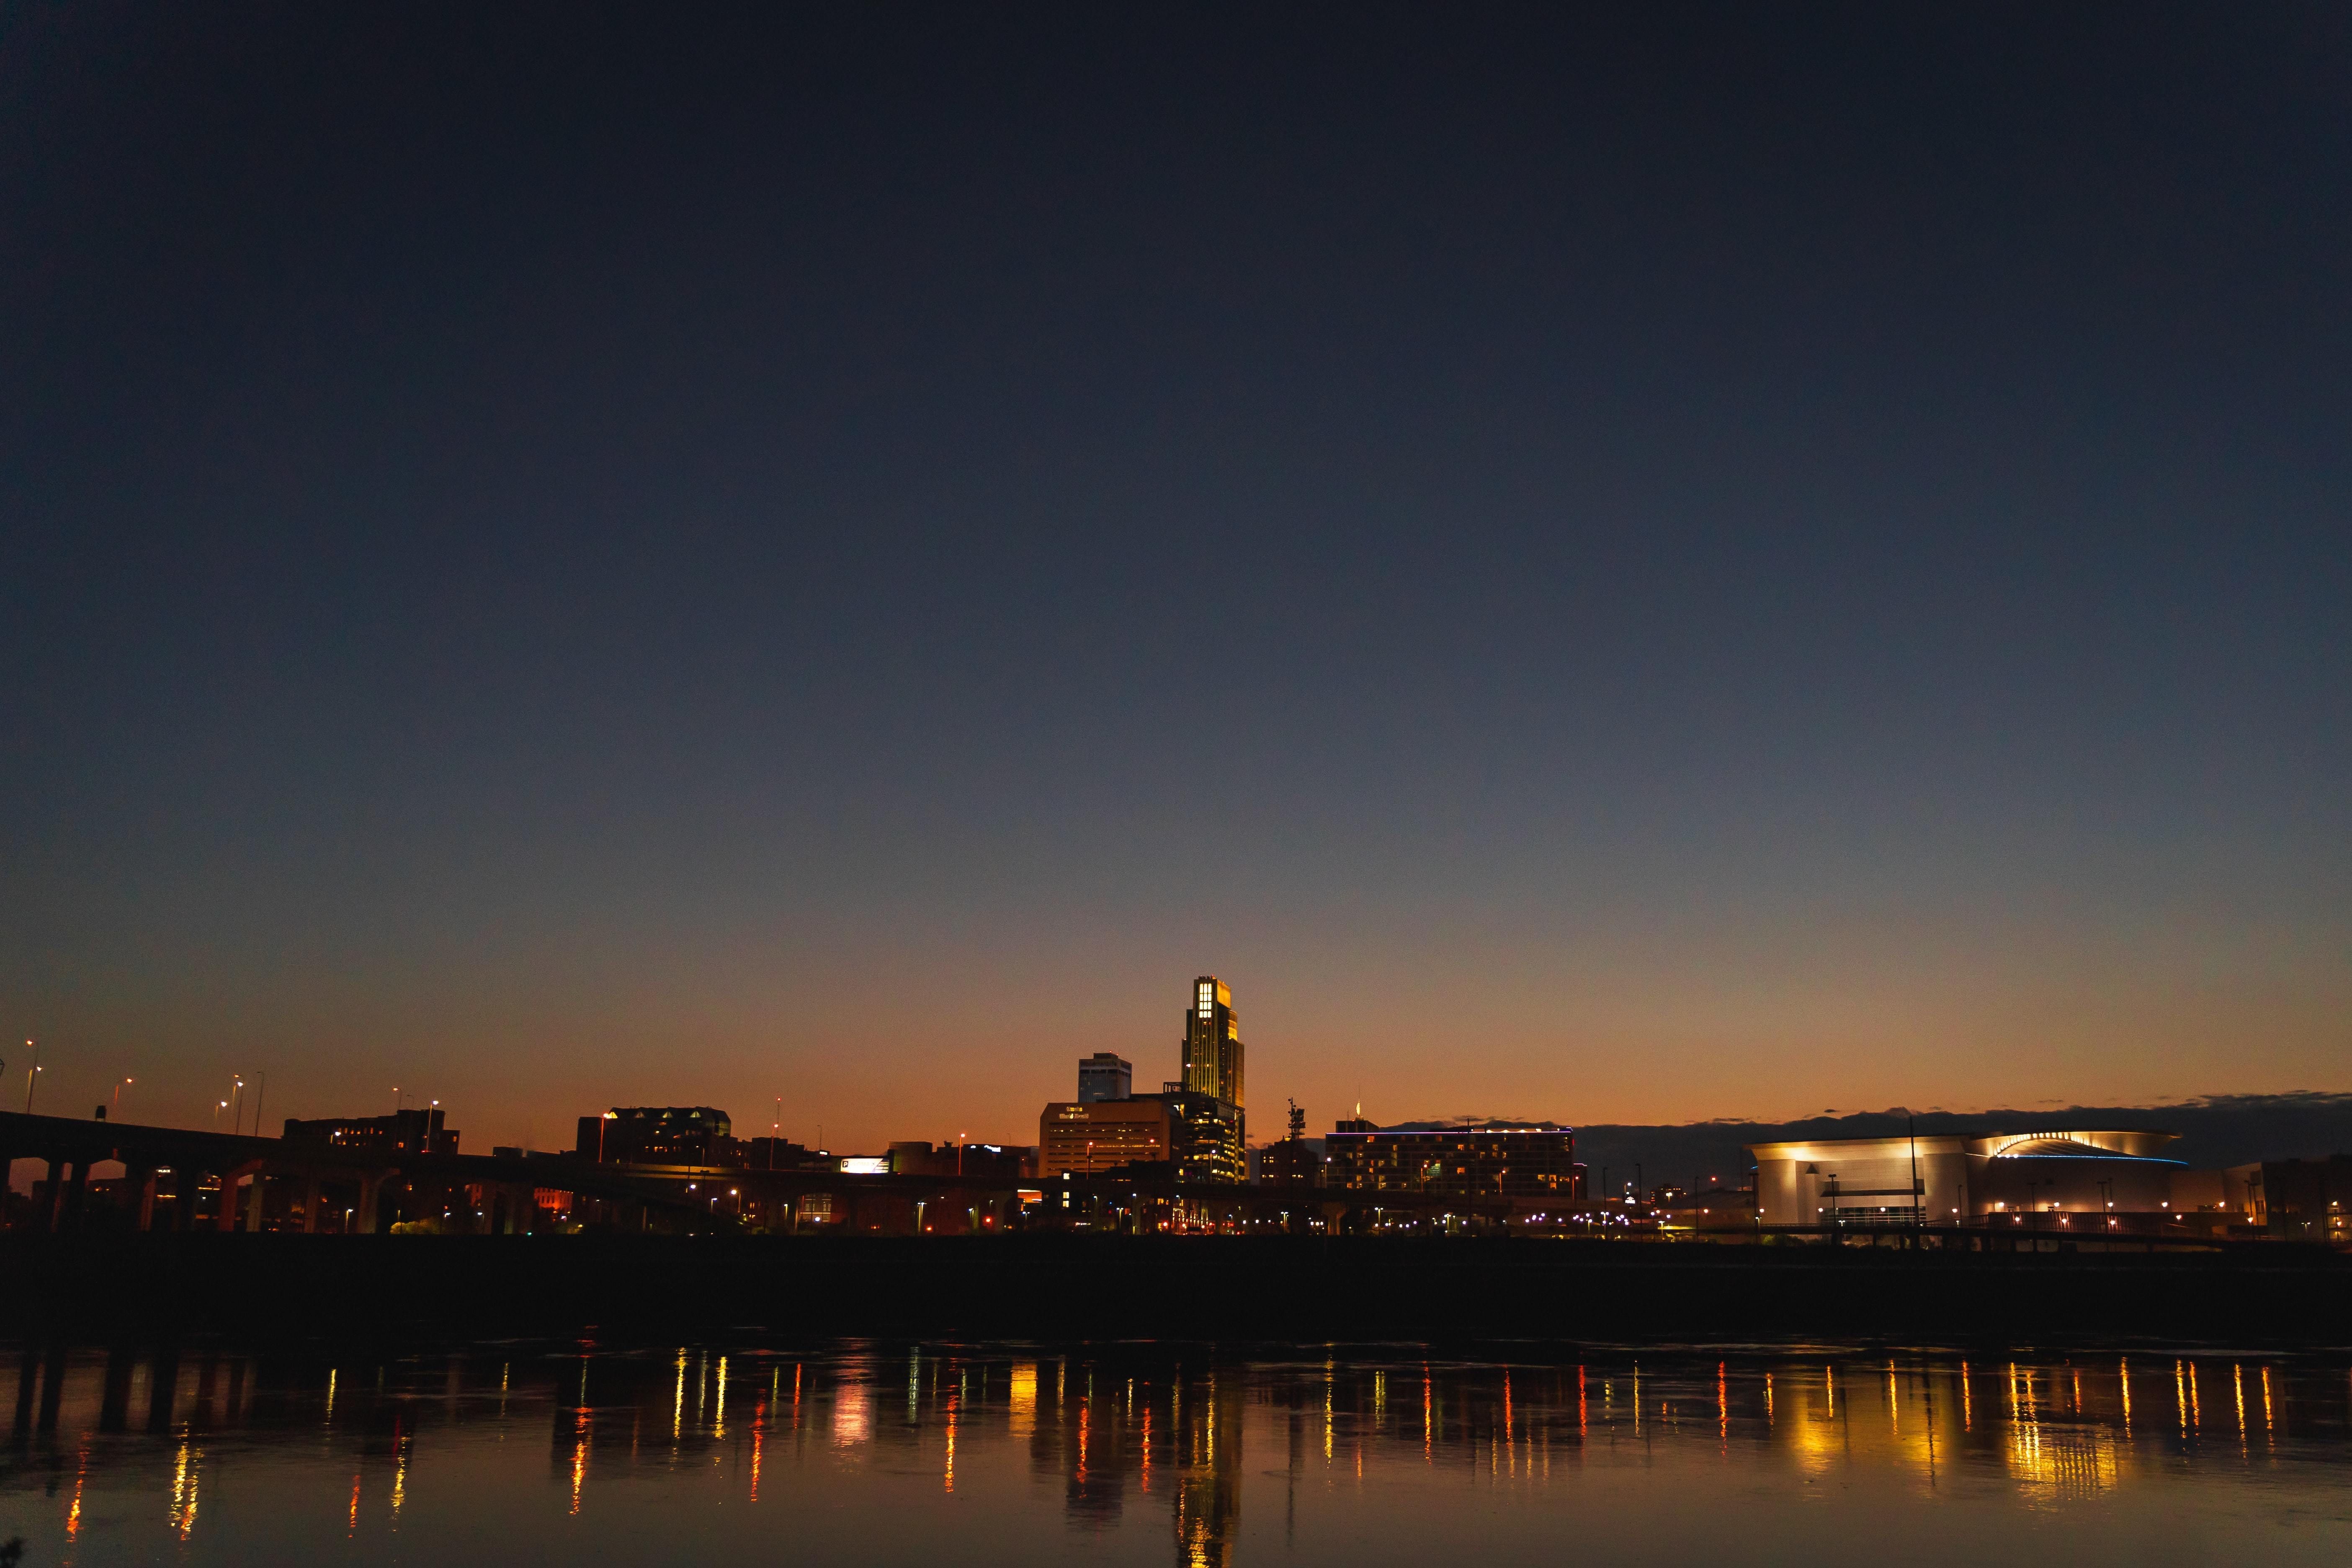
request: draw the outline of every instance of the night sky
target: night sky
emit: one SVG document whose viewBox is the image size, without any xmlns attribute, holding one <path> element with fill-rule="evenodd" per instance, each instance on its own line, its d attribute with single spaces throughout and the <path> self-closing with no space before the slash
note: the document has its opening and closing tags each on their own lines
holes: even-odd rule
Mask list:
<svg viewBox="0 0 2352 1568">
<path fill-rule="evenodd" d="M 841 1151 L 957 1134 L 1024 1142 L 1095 1049 L 1172 1078 L 1191 978 L 1225 977 L 1243 1023 L 1254 1137 L 1297 1097 L 1318 1132 L 1359 1100 L 1376 1121 L 1476 1111 L 1595 1123 L 2352 1088 L 2352 13 L 2339 5 L 1002 7 L 151 6 L 11 6 L 0 29 L 0 1104 L 20 1106 L 26 1036 L 42 1041 L 40 1110 L 83 1115 L 126 1075 L 125 1117 L 204 1126 L 233 1072 L 268 1073 L 266 1116 L 365 1114 L 437 1097 L 471 1148 L 568 1145 L 572 1118 L 614 1103 L 705 1103 Z"/>
</svg>

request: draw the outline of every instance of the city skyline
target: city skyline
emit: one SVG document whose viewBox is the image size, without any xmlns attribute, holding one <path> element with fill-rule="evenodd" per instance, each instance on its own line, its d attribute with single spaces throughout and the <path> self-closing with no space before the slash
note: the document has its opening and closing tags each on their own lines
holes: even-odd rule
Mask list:
<svg viewBox="0 0 2352 1568">
<path fill-rule="evenodd" d="M 52 1047 L 39 1062 L 34 1109 L 44 1114 L 82 1118 L 91 1110 L 74 1091 L 95 1085 L 114 1120 L 226 1131 L 230 1116 L 247 1132 L 275 1136 L 286 1119 L 378 1115 L 403 1107 L 452 1111 L 475 1152 L 499 1144 L 551 1150 L 570 1148 L 576 1121 L 625 1104 L 713 1104 L 737 1117 L 739 1137 L 768 1136 L 772 1126 L 785 1139 L 842 1152 L 873 1152 L 902 1138 L 1022 1145 L 1036 1138 L 1035 1100 L 1062 1100 L 1069 1091 L 1071 1059 L 1036 1065 L 1035 1090 L 1002 1128 L 972 1100 L 936 1128 L 898 1109 L 837 1100 L 814 1103 L 786 1096 L 678 1094 L 658 1090 L 573 1103 L 553 1085 L 517 1114 L 487 1100 L 441 1094 L 434 1084 L 388 1087 L 378 1104 L 361 1093 L 340 1098 L 300 1075 L 269 1099 L 268 1069 L 218 1074 L 216 1083 L 183 1073 L 160 1084 L 130 1074 L 108 1078 L 95 1065 L 59 1058 Z M 1636 1117 L 1579 1110 L 1575 1104 L 1450 1103 L 1434 1095 L 1418 1103 L 1381 1082 L 1363 1092 L 1309 1102 L 1309 1136 L 1320 1137 L 1339 1119 L 1361 1114 L 1384 1126 L 1465 1120 L 1558 1120 L 1569 1125 L 1700 1130 L 1712 1123 L 1772 1125 L 1903 1111 L 1971 1115 L 2000 1110 L 2032 1118 L 2063 1105 L 2108 1107 L 2138 1104 L 2156 1110 L 2171 1102 L 2305 1097 L 2332 1107 L 2347 1099 L 2341 1091 L 2308 1089 L 2055 1097 L 1999 1092 L 1980 1101 L 1872 1102 L 1852 1095 L 1842 1107 L 1778 1102 L 1726 1105 L 1698 1117 Z M 1185 1082 L 1190 1038 L 1167 1047 L 1160 1063 L 1148 1047 L 1133 1047 L 1134 1091 L 1146 1094 L 1162 1082 Z M 34 1054 L 20 1046 L 0 1059 L 0 1079 L 8 1090 L 0 1109 L 25 1109 Z M 1206 976 L 1216 988 L 1216 1027 L 1238 1015 L 1226 983 Z M 1197 1016 L 1199 981 L 1188 987 L 1187 1025 Z M 1283 1136 L 1276 1127 L 1248 1140 L 1254 1149 Z M 688 1070 L 677 1081 L 709 1082 Z M 759 1114 L 733 1112 L 739 1103 Z"/>
<path fill-rule="evenodd" d="M 37 11 L 10 31 L 0 187 L 0 1039 L 42 1041 L 42 1108 L 84 1116 L 125 1078 L 121 1113 L 197 1125 L 243 1071 L 278 1118 L 388 1111 L 394 1086 L 451 1107 L 470 1139 L 560 1145 L 577 1114 L 616 1104 L 705 1104 L 841 1146 L 960 1133 L 1019 1142 L 1076 1058 L 1111 1049 L 1164 1082 L 1171 976 L 1223 974 L 1247 998 L 1254 1102 L 1393 1119 L 1475 1111 L 1615 1122 L 2352 1089 L 2352 443 L 2344 15 L 2293 5 L 2263 11 L 1467 11 L 786 10 L 704 17 Z"/>
</svg>

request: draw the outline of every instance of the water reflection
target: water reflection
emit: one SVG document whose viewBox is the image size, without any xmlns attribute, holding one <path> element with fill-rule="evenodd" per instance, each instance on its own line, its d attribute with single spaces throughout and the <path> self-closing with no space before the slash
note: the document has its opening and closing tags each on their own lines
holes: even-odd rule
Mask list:
<svg viewBox="0 0 2352 1568">
<path fill-rule="evenodd" d="M 651 1538 L 669 1555 L 790 1545 L 800 1562 L 865 1563 L 926 1556 L 1117 1559 L 1208 1568 L 1273 1559 L 1360 1562 L 1450 1552 L 1465 1531 L 1487 1558 L 1554 1560 L 1559 1529 L 1630 1563 L 1789 1548 L 1822 1562 L 1961 1559 L 1927 1510 L 1967 1505 L 1976 1541 L 2011 1526 L 2084 1562 L 2165 1561 L 2195 1541 L 2274 1561 L 2340 1561 L 2352 1542 L 2352 1377 L 2340 1363 L 2231 1356 L 2113 1356 L 1997 1361 L 1837 1352 L 1703 1356 L 1569 1352 L 1471 1360 L 1409 1349 L 1244 1354 L 1161 1346 L 835 1345 L 525 1346 L 329 1363 L 234 1354 L 25 1352 L 16 1357 L 11 1442 L 0 1465 L 0 1537 L 26 1535 L 28 1563 L 296 1560 L 335 1550 L 346 1560 L 643 1562 Z"/>
</svg>

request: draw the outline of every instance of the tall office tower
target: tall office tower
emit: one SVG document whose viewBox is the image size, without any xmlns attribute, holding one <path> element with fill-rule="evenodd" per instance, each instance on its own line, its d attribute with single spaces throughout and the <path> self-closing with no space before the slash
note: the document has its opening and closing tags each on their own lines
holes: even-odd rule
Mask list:
<svg viewBox="0 0 2352 1568">
<path fill-rule="evenodd" d="M 1128 1100 L 1132 1092 L 1132 1065 L 1114 1053 L 1099 1052 L 1079 1061 L 1077 1103 L 1089 1104 Z"/>
<path fill-rule="evenodd" d="M 1244 1105 L 1244 1052 L 1229 989 L 1213 975 L 1199 977 L 1194 985 L 1192 1005 L 1188 1011 L 1183 1046 L 1183 1087 L 1187 1092 L 1210 1094 L 1240 1110 Z"/>
</svg>

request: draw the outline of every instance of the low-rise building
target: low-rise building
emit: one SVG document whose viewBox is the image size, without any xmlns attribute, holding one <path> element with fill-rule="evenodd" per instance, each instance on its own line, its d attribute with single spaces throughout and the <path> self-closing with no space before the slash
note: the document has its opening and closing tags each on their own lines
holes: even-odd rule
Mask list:
<svg viewBox="0 0 2352 1568">
<path fill-rule="evenodd" d="M 282 1134 L 287 1142 L 327 1145 L 345 1149 L 380 1150 L 391 1152 L 457 1154 L 461 1134 L 444 1126 L 445 1111 L 436 1107 L 404 1109 L 387 1115 L 365 1118 L 287 1119 Z"/>
<path fill-rule="evenodd" d="M 599 1117 L 580 1117 L 575 1153 L 605 1163 L 708 1166 L 727 1166 L 740 1163 L 740 1151 L 731 1134 L 731 1120 L 725 1111 L 709 1107 L 614 1107 Z"/>
<path fill-rule="evenodd" d="M 1048 1103 L 1041 1113 L 1037 1173 L 1042 1177 L 1100 1173 L 1132 1164 L 1167 1161 L 1171 1158 L 1171 1120 L 1170 1107 L 1159 1097 L 1139 1097 L 1110 1101 Z"/>
<path fill-rule="evenodd" d="M 2028 1225 L 2036 1214 L 2074 1225 L 2071 1215 L 2164 1215 L 2170 1207 L 2182 1163 L 2159 1156 L 2177 1135 L 2151 1130 L 2071 1130 L 1969 1136 L 1948 1134 L 1784 1142 L 1748 1146 L 1756 1165 L 1757 1217 L 1765 1226 L 1904 1226 L 1987 1222 Z"/>
<path fill-rule="evenodd" d="M 1466 1198 L 1554 1198 L 1570 1202 L 1582 1197 L 1582 1167 L 1574 1161 L 1574 1130 L 1551 1122 L 1412 1123 L 1374 1130 L 1358 1119 L 1344 1122 L 1326 1141 L 1326 1186 L 1357 1192 L 1398 1192 Z"/>
<path fill-rule="evenodd" d="M 900 1175 L 958 1176 L 995 1179 L 1014 1179 L 1032 1174 L 1032 1151 L 1024 1147 L 976 1143 L 935 1145 L 923 1141 L 898 1141 L 888 1144 L 888 1173 Z"/>
<path fill-rule="evenodd" d="M 772 1135 L 737 1141 L 741 1167 L 750 1171 L 800 1172 L 837 1169 L 838 1161 L 827 1152 L 812 1149 L 780 1136 Z"/>
<path fill-rule="evenodd" d="M 2339 1243 L 2352 1242 L 2352 1155 L 2337 1154 L 2327 1158 L 2266 1161 L 2206 1173 L 2219 1178 L 2221 1200 L 2218 1205 L 2233 1223 L 2259 1228 L 2282 1239 Z"/>
<path fill-rule="evenodd" d="M 1294 1102 L 1289 1103 L 1286 1137 L 1255 1152 L 1255 1179 L 1262 1185 L 1279 1187 L 1311 1187 L 1322 1185 L 1325 1155 L 1323 1141 L 1305 1137 L 1305 1113 Z"/>
</svg>

